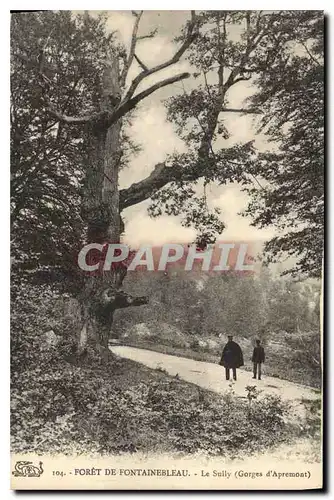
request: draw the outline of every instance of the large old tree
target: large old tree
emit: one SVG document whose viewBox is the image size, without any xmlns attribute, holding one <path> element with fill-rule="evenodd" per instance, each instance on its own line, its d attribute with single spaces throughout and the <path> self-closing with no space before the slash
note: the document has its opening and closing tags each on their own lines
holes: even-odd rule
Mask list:
<svg viewBox="0 0 334 500">
<path fill-rule="evenodd" d="M 74 17 L 68 12 L 51 13 L 29 14 L 14 17 L 12 28 L 13 71 L 12 80 L 13 99 L 12 104 L 13 200 L 12 223 L 20 226 L 20 217 L 25 214 L 21 227 L 24 232 L 26 223 L 35 223 L 39 238 L 47 239 L 51 234 L 44 234 L 45 226 L 40 226 L 39 213 L 31 215 L 37 193 L 35 183 L 44 175 L 40 171 L 45 169 L 50 160 L 49 155 L 53 156 L 55 171 L 49 178 L 49 168 L 43 191 L 45 203 L 43 208 L 49 212 L 51 224 L 59 206 L 65 223 L 66 217 L 63 212 L 69 201 L 57 194 L 58 184 L 66 176 L 66 188 L 78 184 L 79 172 L 68 172 L 66 153 L 70 157 L 77 145 L 79 155 L 69 159 L 70 166 L 82 171 L 78 219 L 82 222 L 75 232 L 79 245 L 73 244 L 79 248 L 84 243 L 119 243 L 122 229 L 120 213 L 125 207 L 137 202 L 136 194 L 143 191 L 140 185 L 120 194 L 118 186 L 118 175 L 123 154 L 122 121 L 140 102 L 158 89 L 188 77 L 188 73 L 176 74 L 138 92 L 138 87 L 147 77 L 177 63 L 196 36 L 196 21 L 193 13 L 182 37 L 182 41 L 172 58 L 152 68 L 145 67 L 139 62 L 141 71 L 127 87 L 126 82 L 128 72 L 134 60 L 140 61 L 135 52 L 139 37 L 137 33 L 142 12 L 132 12 L 135 19 L 129 53 L 117 46 L 112 34 L 107 35 L 102 17 L 95 19 L 86 14 Z M 86 277 L 82 292 L 78 293 L 82 308 L 83 324 L 80 335 L 80 347 L 84 348 L 89 340 L 106 348 L 115 309 L 147 303 L 145 297 L 134 298 L 120 290 L 127 269 L 122 267 L 107 274 L 99 273 Z M 30 91 L 33 86 L 32 107 L 24 110 L 24 95 Z M 57 175 L 63 156 L 65 157 L 64 173 Z M 26 71 L 26 81 L 22 82 L 20 71 L 22 64 Z M 26 178 L 31 176 L 32 192 L 27 189 Z M 31 148 L 30 152 L 23 146 L 26 141 Z M 82 165 L 75 167 L 75 161 L 82 161 Z M 77 116 L 69 115 L 72 110 L 78 112 Z M 154 36 L 151 32 L 140 38 Z M 79 235 L 84 228 L 86 235 Z M 42 248 L 40 255 L 45 259 Z"/>
<path fill-rule="evenodd" d="M 142 33 L 140 29 L 141 12 L 133 12 L 133 31 L 128 50 L 119 45 L 113 34 L 107 32 L 104 18 L 60 12 L 27 13 L 12 16 L 12 98 L 11 109 L 12 131 L 12 220 L 13 250 L 20 267 L 57 272 L 80 300 L 82 307 L 81 348 L 90 340 L 95 344 L 106 347 L 115 309 L 145 303 L 146 299 L 132 297 L 120 290 L 127 270 L 122 267 L 109 273 L 86 277 L 78 276 L 75 256 L 84 243 L 119 242 L 123 228 L 121 214 L 124 209 L 151 198 L 150 215 L 157 216 L 163 212 L 180 216 L 183 225 L 196 227 L 199 241 L 212 242 L 224 227 L 218 210 L 208 208 L 205 195 L 199 197 L 195 184 L 239 182 L 246 185 L 257 181 L 254 169 L 257 153 L 252 142 L 226 147 L 223 142 L 228 136 L 225 119 L 227 113 L 262 113 L 261 106 L 229 107 L 229 91 L 244 82 L 261 80 L 275 64 L 284 72 L 284 56 L 290 48 L 294 33 L 289 22 L 292 13 L 213 11 L 189 14 L 189 20 L 175 43 L 175 54 L 151 69 L 139 57 L 137 51 L 142 38 L 154 38 L 155 32 Z M 126 189 L 119 190 L 118 175 L 133 147 L 126 134 L 126 126 L 132 111 L 146 98 L 158 89 L 187 79 L 192 89 L 175 95 L 168 103 L 168 117 L 177 124 L 179 132 L 188 147 L 187 154 L 170 155 L 165 162 L 155 166 L 149 176 Z M 175 74 L 152 85 L 145 83 L 149 77 L 178 62 L 183 57 L 187 56 L 195 72 Z M 128 78 L 129 70 L 135 64 L 138 74 L 131 82 Z M 78 284 L 71 289 L 70 280 Z"/>
</svg>

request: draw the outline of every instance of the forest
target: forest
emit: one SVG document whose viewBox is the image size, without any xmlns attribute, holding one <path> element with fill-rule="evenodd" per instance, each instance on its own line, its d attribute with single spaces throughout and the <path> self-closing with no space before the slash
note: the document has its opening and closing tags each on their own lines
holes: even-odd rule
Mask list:
<svg viewBox="0 0 334 500">
<path fill-rule="evenodd" d="M 205 449 L 216 455 L 234 448 L 225 436 L 236 432 L 226 413 L 227 430 L 217 431 L 214 416 L 227 409 L 211 395 L 200 396 L 184 383 L 115 357 L 108 348 L 111 341 L 217 363 L 225 335 L 232 334 L 244 341 L 247 355 L 255 338 L 260 337 L 266 346 L 277 345 L 269 367 L 271 375 L 316 387 L 321 387 L 320 323 L 324 217 L 323 13 L 318 11 L 194 11 L 187 13 L 178 33 L 171 41 L 174 52 L 151 67 L 144 58 L 158 40 L 160 25 L 145 25 L 145 11 L 128 11 L 132 30 L 125 44 L 110 26 L 114 12 L 41 11 L 11 14 L 11 358 L 12 434 L 15 451 L 91 452 L 107 453 L 153 449 L 188 452 Z M 78 254 L 86 243 L 115 244 L 125 241 L 133 207 L 143 206 L 151 219 L 169 216 L 194 235 L 192 243 L 203 249 L 223 238 L 227 228 L 222 211 L 207 194 L 211 186 L 237 186 L 249 201 L 243 214 L 255 229 L 275 228 L 276 234 L 261 244 L 259 273 L 241 277 L 236 273 L 128 272 L 124 265 L 88 277 L 77 264 Z M 130 132 L 144 105 L 153 96 L 164 104 L 166 122 L 171 124 L 183 146 L 182 153 L 171 146 L 163 162 L 148 165 L 143 176 L 124 188 L 119 181 L 135 164 L 142 147 Z M 268 416 L 265 426 L 243 406 L 239 418 L 245 433 L 239 445 L 251 452 L 269 444 L 274 420 L 278 439 L 287 439 L 288 432 L 276 406 L 282 403 L 270 400 L 260 403 Z M 254 135 L 245 141 L 229 131 L 229 116 L 252 117 Z M 186 405 L 188 418 L 196 418 L 193 427 L 174 426 L 176 416 L 184 413 Z M 234 103 L 241 84 L 250 90 L 240 105 Z M 209 427 L 202 441 L 195 428 Z M 258 147 L 257 136 L 265 137 L 266 147 Z M 163 402 L 168 393 L 171 401 L 166 411 Z M 137 333 L 144 329 L 150 336 Z"/>
</svg>

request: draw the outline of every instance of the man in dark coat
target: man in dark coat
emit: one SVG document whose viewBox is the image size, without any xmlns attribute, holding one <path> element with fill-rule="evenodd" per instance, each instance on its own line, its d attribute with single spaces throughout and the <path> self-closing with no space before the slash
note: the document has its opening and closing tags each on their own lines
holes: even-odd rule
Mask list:
<svg viewBox="0 0 334 500">
<path fill-rule="evenodd" d="M 254 348 L 252 357 L 253 367 L 253 379 L 256 379 L 257 372 L 258 374 L 258 380 L 261 380 L 261 366 L 263 362 L 264 364 L 265 358 L 265 353 L 264 349 L 261 345 L 260 339 L 256 340 L 256 345 Z"/>
<path fill-rule="evenodd" d="M 228 337 L 228 341 L 225 346 L 222 353 L 221 359 L 219 364 L 225 367 L 226 380 L 229 380 L 230 376 L 230 369 L 232 369 L 233 374 L 233 378 L 236 382 L 237 378 L 236 373 L 236 369 L 244 365 L 242 349 L 240 347 L 237 343 L 233 341 L 233 336 L 229 335 Z"/>
</svg>

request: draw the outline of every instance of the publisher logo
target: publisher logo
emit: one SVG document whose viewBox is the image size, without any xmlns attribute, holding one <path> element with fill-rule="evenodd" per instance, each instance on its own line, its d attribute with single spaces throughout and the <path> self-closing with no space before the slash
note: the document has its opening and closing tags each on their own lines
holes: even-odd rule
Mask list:
<svg viewBox="0 0 334 500">
<path fill-rule="evenodd" d="M 43 467 L 43 463 L 41 462 L 40 461 L 38 466 L 32 464 L 34 463 L 30 461 L 18 461 L 15 465 L 14 470 L 12 474 L 17 477 L 40 477 L 43 472 L 44 472 Z"/>
</svg>

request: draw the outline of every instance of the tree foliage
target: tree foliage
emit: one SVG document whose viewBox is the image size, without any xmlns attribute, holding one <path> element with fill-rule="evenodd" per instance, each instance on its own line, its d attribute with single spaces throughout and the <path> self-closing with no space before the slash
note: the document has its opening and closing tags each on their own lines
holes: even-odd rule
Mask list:
<svg viewBox="0 0 334 500">
<path fill-rule="evenodd" d="M 87 132 L 66 128 L 47 112 L 40 81 L 38 61 L 43 67 L 46 79 L 43 83 L 54 106 L 66 113 L 77 114 L 82 109 L 89 110 L 92 102 L 96 102 L 101 78 L 102 63 L 105 52 L 112 49 L 112 36 L 106 36 L 103 18 L 94 19 L 89 16 L 74 16 L 68 11 L 54 12 L 48 12 L 16 14 L 12 16 L 11 33 L 11 189 L 13 252 L 19 264 L 23 259 L 30 268 L 45 266 L 73 267 L 77 252 L 83 240 L 84 225 L 81 216 L 81 187 L 84 174 L 84 166 L 89 147 L 89 136 Z"/>
<path fill-rule="evenodd" d="M 178 159 L 192 171 L 199 172 L 205 183 L 213 181 L 223 184 L 237 181 L 251 196 L 251 202 L 245 214 L 252 217 L 254 225 L 261 227 L 276 225 L 281 235 L 269 241 L 265 247 L 269 261 L 287 254 L 299 258 L 292 272 L 318 278 L 321 273 L 323 234 L 323 63 L 323 14 L 316 11 L 244 12 L 210 11 L 200 15 L 201 30 L 190 49 L 189 60 L 196 68 L 195 83 L 192 89 L 171 98 L 167 104 L 169 118 L 178 126 L 178 132 L 188 146 L 189 152 Z M 250 113 L 260 118 L 260 131 L 269 137 L 274 152 L 261 153 L 255 149 L 253 141 L 226 147 L 226 142 L 230 137 L 225 118 L 227 113 Z M 238 110 L 229 104 L 231 91 L 242 82 L 249 82 L 255 92 Z M 186 191 L 181 181 L 169 189 L 167 207 L 163 190 L 156 195 L 168 212 L 170 204 Z"/>
<path fill-rule="evenodd" d="M 274 225 L 278 228 L 280 235 L 267 242 L 265 249 L 270 261 L 285 254 L 296 257 L 296 263 L 292 270 L 293 274 L 320 277 L 322 269 L 324 220 L 324 104 L 323 15 L 319 11 L 291 13 L 283 21 L 293 35 L 293 39 L 288 46 L 281 47 L 279 57 L 275 63 L 255 81 L 259 91 L 250 99 L 252 105 L 261 107 L 263 114 L 260 128 L 277 147 L 275 152 L 260 154 L 251 173 L 263 179 L 264 189 L 249 189 L 253 197 L 246 213 L 253 217 L 253 224 L 259 227 Z"/>
<path fill-rule="evenodd" d="M 129 310 L 123 313 L 120 328 L 126 330 L 134 323 L 164 322 L 175 326 L 187 335 L 213 338 L 230 334 L 255 340 L 258 335 L 264 340 L 269 337 L 274 339 L 276 334 L 283 332 L 294 335 L 300 332 L 309 333 L 315 331 L 319 332 L 319 301 L 320 291 L 318 283 L 298 283 L 289 278 L 284 279 L 273 276 L 265 266 L 259 275 L 240 276 L 232 272 L 226 273 L 188 273 L 180 270 L 164 274 L 152 273 L 141 271 L 129 273 L 126 286 L 137 294 L 149 295 L 150 300 L 149 305 L 143 310 Z"/>
</svg>

